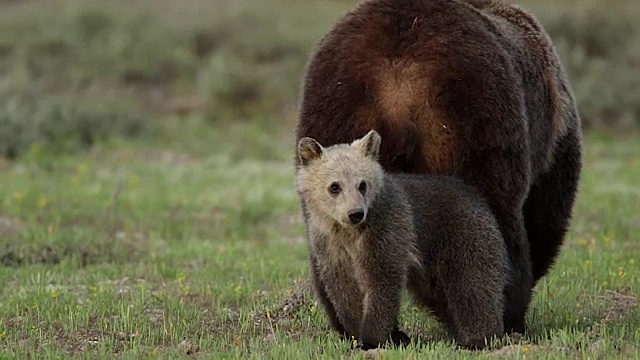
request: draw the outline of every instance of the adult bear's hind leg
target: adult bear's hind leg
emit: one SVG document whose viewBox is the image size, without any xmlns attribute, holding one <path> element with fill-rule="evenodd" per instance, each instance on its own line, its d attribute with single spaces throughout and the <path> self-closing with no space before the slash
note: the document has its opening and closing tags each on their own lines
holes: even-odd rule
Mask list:
<svg viewBox="0 0 640 360">
<path fill-rule="evenodd" d="M 483 192 L 496 218 L 506 246 L 510 267 L 510 274 L 508 282 L 505 288 L 504 329 L 507 333 L 518 332 L 522 334 L 525 330 L 525 318 L 531 298 L 533 285 L 530 251 L 523 214 L 523 207 L 524 199 L 528 185 L 528 172 L 526 158 L 526 151 L 521 150 L 502 151 L 492 150 L 487 152 L 477 151 L 470 159 L 476 167 L 476 176 L 467 176 L 464 180 L 475 186 Z M 507 178 L 502 174 L 511 174 Z"/>
<path fill-rule="evenodd" d="M 539 175 L 531 188 L 524 206 L 525 225 L 530 246 L 534 284 L 547 273 L 550 267 L 554 264 L 568 228 L 577 191 L 582 166 L 580 130 L 571 129 L 569 133 L 559 140 L 554 153 L 554 162 L 548 172 Z"/>
</svg>

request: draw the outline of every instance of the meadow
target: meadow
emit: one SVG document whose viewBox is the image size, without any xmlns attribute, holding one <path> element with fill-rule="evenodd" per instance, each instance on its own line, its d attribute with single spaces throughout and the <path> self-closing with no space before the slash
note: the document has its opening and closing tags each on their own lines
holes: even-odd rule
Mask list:
<svg viewBox="0 0 640 360">
<path fill-rule="evenodd" d="M 354 5 L 356 1 L 325 0 L 311 1 L 273 0 L 256 1 L 150 0 L 78 1 L 0 0 L 0 358 L 267 358 L 288 359 L 365 357 L 334 335 L 308 288 L 307 246 L 293 175 L 295 104 L 302 67 L 315 42 L 339 15 Z M 549 28 L 574 85 L 585 127 L 585 165 L 570 232 L 553 271 L 536 287 L 528 318 L 529 331 L 520 339 L 504 339 L 496 348 L 478 352 L 458 350 L 439 324 L 406 300 L 402 307 L 401 324 L 414 341 L 408 348 L 385 351 L 384 359 L 443 358 L 640 358 L 640 137 L 640 7 L 633 0 L 602 3 L 584 0 L 554 2 L 529 0 L 527 4 Z"/>
</svg>

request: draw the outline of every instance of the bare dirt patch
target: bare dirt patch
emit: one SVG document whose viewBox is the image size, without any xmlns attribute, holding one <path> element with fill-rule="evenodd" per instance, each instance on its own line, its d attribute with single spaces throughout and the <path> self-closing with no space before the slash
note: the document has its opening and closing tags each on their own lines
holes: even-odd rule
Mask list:
<svg viewBox="0 0 640 360">
<path fill-rule="evenodd" d="M 279 306 L 274 309 L 254 315 L 254 323 L 259 324 L 265 320 L 271 321 L 273 323 L 277 323 L 283 321 L 292 319 L 299 310 L 313 300 L 313 295 L 311 287 L 311 283 L 307 280 L 303 281 L 299 281 L 290 296 L 286 297 Z"/>
<path fill-rule="evenodd" d="M 61 259 L 68 256 L 73 252 L 68 249 L 58 249 L 46 244 L 40 245 L 29 245 L 7 244 L 0 251 L 0 265 L 7 267 L 17 267 L 35 264 L 56 264 L 60 263 Z M 82 252 L 78 253 L 82 257 L 84 256 Z"/>
<path fill-rule="evenodd" d="M 0 236 L 4 237 L 9 236 L 16 233 L 20 230 L 22 226 L 22 222 L 18 219 L 12 217 L 0 215 Z"/>
<path fill-rule="evenodd" d="M 619 321 L 627 318 L 638 304 L 638 299 L 634 296 L 631 295 L 625 290 L 618 291 L 606 290 L 604 294 L 598 297 L 605 303 L 605 312 L 604 317 L 602 320 L 603 323 L 614 321 Z"/>
<path fill-rule="evenodd" d="M 301 335 L 301 330 L 296 328 L 293 323 L 297 314 L 303 309 L 310 306 L 314 302 L 314 298 L 310 281 L 306 280 L 300 280 L 291 291 L 290 295 L 285 297 L 280 304 L 276 308 L 253 314 L 253 321 L 255 331 L 264 335 L 263 341 L 272 341 L 276 340 L 275 335 L 276 328 L 283 331 L 289 336 L 293 338 L 299 338 Z"/>
<path fill-rule="evenodd" d="M 83 244 L 41 243 L 23 239 L 18 236 L 6 243 L 0 245 L 0 267 L 20 267 L 38 264 L 49 264 L 53 265 L 61 263 L 65 259 L 76 259 L 82 267 L 92 264 L 107 263 L 122 263 L 135 262 L 146 255 L 148 247 L 148 237 L 142 233 L 130 233 L 118 231 L 112 235 L 99 237 L 92 242 Z"/>
<path fill-rule="evenodd" d="M 178 348 L 180 352 L 186 355 L 193 355 L 197 353 L 199 349 L 198 346 L 190 342 L 185 339 L 180 343 L 178 344 Z"/>
</svg>

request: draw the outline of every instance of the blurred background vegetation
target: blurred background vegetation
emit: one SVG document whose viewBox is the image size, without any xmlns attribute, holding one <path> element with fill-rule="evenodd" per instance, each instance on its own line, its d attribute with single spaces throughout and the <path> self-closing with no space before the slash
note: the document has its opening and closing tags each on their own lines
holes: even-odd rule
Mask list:
<svg viewBox="0 0 640 360">
<path fill-rule="evenodd" d="M 165 119 L 200 118 L 214 132 L 233 122 L 261 122 L 264 129 L 292 131 L 295 121 L 295 109 L 301 74 L 312 47 L 337 17 L 356 4 L 356 0 L 179 0 L 90 0 L 72 1 L 50 0 L 0 0 L 0 156 L 9 159 L 19 158 L 34 143 L 50 151 L 75 151 L 91 148 L 96 142 L 114 137 L 142 137 L 162 131 Z M 640 0 L 591 1 L 587 0 L 526 0 L 519 3 L 534 12 L 551 34 L 574 87 L 586 130 L 614 135 L 625 134 L 640 129 Z"/>
</svg>

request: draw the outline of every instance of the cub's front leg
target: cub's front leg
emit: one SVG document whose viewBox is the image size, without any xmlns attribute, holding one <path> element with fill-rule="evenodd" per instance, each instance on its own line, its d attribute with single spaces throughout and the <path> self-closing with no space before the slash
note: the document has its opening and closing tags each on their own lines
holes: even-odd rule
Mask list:
<svg viewBox="0 0 640 360">
<path fill-rule="evenodd" d="M 364 304 L 362 320 L 359 331 L 359 339 L 362 344 L 362 349 L 366 350 L 383 346 L 390 340 L 396 345 L 407 345 L 411 339 L 398 328 L 398 320 L 401 302 L 402 291 L 406 283 L 408 254 L 403 255 L 404 251 L 397 249 L 386 251 L 375 244 L 368 246 L 365 242 L 362 252 L 362 257 L 356 268 L 356 275 L 364 291 Z"/>
<path fill-rule="evenodd" d="M 345 253 L 344 256 L 337 256 L 334 253 L 331 257 L 319 256 L 317 262 L 319 280 L 324 286 L 327 301 L 331 306 L 324 306 L 330 318 L 335 314 L 337 322 L 341 325 L 342 335 L 350 341 L 352 338 L 357 339 L 362 318 L 363 302 L 364 296 L 353 275 L 354 271 L 351 261 Z"/>
<path fill-rule="evenodd" d="M 339 319 L 335 308 L 328 296 L 325 282 L 322 279 L 322 275 L 318 266 L 318 261 L 312 252 L 309 257 L 309 261 L 312 285 L 316 299 L 322 308 L 324 309 L 331 326 L 342 338 L 348 338 L 344 326 Z"/>
</svg>

